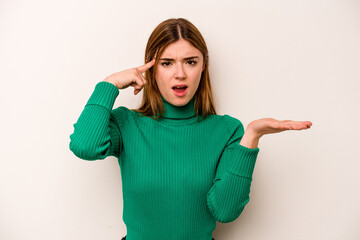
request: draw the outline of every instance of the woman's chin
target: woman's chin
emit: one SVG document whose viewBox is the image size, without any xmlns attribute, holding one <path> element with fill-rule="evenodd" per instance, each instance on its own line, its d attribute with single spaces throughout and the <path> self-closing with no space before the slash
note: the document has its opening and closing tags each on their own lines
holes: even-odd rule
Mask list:
<svg viewBox="0 0 360 240">
<path fill-rule="evenodd" d="M 186 97 L 180 98 L 175 96 L 173 99 L 174 99 L 171 103 L 172 105 L 180 107 L 186 105 L 189 101 Z"/>
</svg>

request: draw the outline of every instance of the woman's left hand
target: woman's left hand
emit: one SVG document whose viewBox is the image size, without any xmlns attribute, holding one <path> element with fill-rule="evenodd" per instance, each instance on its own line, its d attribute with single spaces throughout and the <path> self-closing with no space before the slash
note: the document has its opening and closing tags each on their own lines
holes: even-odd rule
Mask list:
<svg viewBox="0 0 360 240">
<path fill-rule="evenodd" d="M 310 128 L 313 124 L 309 121 L 303 121 L 281 120 L 277 120 L 273 118 L 261 118 L 263 119 L 259 119 L 252 121 L 247 127 L 247 131 L 248 129 L 251 131 L 259 138 L 265 134 L 269 134 L 281 132 L 287 130 L 301 130 Z"/>
</svg>

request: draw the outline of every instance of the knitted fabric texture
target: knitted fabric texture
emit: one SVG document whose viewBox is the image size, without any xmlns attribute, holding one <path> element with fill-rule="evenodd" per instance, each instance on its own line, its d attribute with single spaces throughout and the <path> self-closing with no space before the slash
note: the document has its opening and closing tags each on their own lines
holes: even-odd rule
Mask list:
<svg viewBox="0 0 360 240">
<path fill-rule="evenodd" d="M 237 119 L 228 115 L 211 115 L 206 118 L 196 117 L 194 109 L 194 102 L 195 96 L 184 106 L 180 107 L 172 105 L 162 97 L 165 108 L 165 114 L 163 118 L 157 120 L 144 116 L 123 106 L 113 109 L 114 102 L 119 93 L 119 89 L 113 84 L 104 81 L 98 83 L 74 126 L 74 131 L 70 136 L 69 148 L 78 158 L 91 161 L 104 159 L 110 156 L 117 158 L 121 174 L 123 199 L 123 220 L 127 229 L 126 240 L 212 240 L 212 233 L 216 227 L 216 221 L 227 223 L 237 219 L 250 199 L 250 189 L 252 177 L 259 148 L 250 149 L 239 144 L 244 132 L 243 124 Z"/>
</svg>

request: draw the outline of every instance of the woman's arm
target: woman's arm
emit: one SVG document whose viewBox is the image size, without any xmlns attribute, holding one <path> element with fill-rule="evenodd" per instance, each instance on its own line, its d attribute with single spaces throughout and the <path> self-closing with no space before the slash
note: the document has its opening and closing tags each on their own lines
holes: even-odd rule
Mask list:
<svg viewBox="0 0 360 240">
<path fill-rule="evenodd" d="M 213 180 L 213 184 L 207 194 L 207 204 L 211 213 L 217 221 L 224 223 L 232 222 L 239 216 L 250 199 L 249 197 L 251 182 L 257 156 L 259 152 L 259 148 L 251 148 L 239 144 L 244 136 L 244 128 L 241 122 L 234 118 L 225 117 L 233 132 L 224 149 L 220 157 L 218 167 L 217 165 L 215 176 Z M 254 139 L 248 133 L 245 141 L 254 146 L 256 145 L 250 142 Z"/>
<path fill-rule="evenodd" d="M 248 148 L 255 149 L 253 148 L 258 148 L 258 145 L 260 137 L 254 133 L 252 129 L 248 128 L 247 128 L 240 142 L 240 145 L 244 146 Z"/>
<path fill-rule="evenodd" d="M 308 121 L 301 122 L 286 120 L 280 121 L 270 118 L 265 118 L 256 120 L 250 123 L 245 132 L 240 121 L 239 126 L 230 140 L 223 153 L 219 164 L 217 168 L 216 175 L 212 186 L 207 195 L 207 203 L 210 211 L 217 221 L 224 223 L 232 222 L 241 214 L 244 208 L 250 200 L 250 190 L 256 159 L 259 151 L 258 144 L 260 137 L 266 134 L 284 131 L 285 130 L 298 130 L 310 128 L 312 123 Z"/>
<path fill-rule="evenodd" d="M 70 136 L 71 140 L 69 146 L 70 150 L 78 157 L 85 160 L 92 160 L 103 159 L 109 156 L 119 157 L 122 144 L 122 136 L 115 116 L 117 109 L 113 110 L 112 109 L 114 102 L 120 91 L 112 84 L 107 82 L 101 82 L 96 85 L 95 89 L 74 126 L 74 131 Z"/>
</svg>

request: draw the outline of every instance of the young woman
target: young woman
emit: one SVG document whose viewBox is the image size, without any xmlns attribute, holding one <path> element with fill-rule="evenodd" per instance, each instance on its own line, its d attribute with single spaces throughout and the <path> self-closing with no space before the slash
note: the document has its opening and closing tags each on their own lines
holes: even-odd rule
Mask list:
<svg viewBox="0 0 360 240">
<path fill-rule="evenodd" d="M 108 156 L 116 156 L 121 170 L 123 199 L 123 220 L 127 228 L 126 240 L 211 240 L 217 221 L 227 223 L 236 220 L 249 201 L 250 187 L 256 160 L 259 151 L 258 143 L 261 136 L 286 130 L 299 130 L 308 128 L 313 124 L 308 121 L 281 121 L 271 118 L 265 118 L 252 121 L 245 130 L 241 121 L 228 115 L 217 115 L 214 105 L 209 73 L 209 58 L 206 43 L 197 28 L 187 20 L 182 18 L 163 20 L 151 34 L 146 47 L 144 65 L 112 74 L 96 85 L 94 90 L 74 127 L 69 147 L 73 153 L 81 159 L 90 160 L 104 159 Z M 124 89 L 133 86 L 135 96 L 143 89 L 142 103 L 138 109 L 129 109 L 122 105 L 113 109 L 114 102 L 119 93 L 119 89 Z"/>
</svg>

